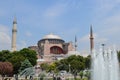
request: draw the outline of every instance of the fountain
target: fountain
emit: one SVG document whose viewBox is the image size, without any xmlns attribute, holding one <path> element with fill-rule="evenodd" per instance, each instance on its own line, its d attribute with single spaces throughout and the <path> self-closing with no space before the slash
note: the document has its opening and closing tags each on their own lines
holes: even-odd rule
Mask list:
<svg viewBox="0 0 120 80">
<path fill-rule="evenodd" d="M 117 57 L 117 53 L 115 49 L 111 50 L 112 49 L 107 49 L 109 50 L 105 51 L 104 48 L 99 48 L 101 49 L 97 52 L 96 53 L 93 49 L 92 58 L 92 67 L 91 72 L 92 70 L 91 80 L 120 80 L 119 75 L 119 65 Z"/>
</svg>

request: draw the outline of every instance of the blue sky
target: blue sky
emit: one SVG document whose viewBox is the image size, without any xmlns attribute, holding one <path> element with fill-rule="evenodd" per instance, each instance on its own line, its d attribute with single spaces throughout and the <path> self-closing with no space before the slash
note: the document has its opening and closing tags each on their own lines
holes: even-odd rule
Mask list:
<svg viewBox="0 0 120 80">
<path fill-rule="evenodd" d="M 92 24 L 95 38 L 95 45 L 96 49 L 100 44 L 104 43 L 108 46 L 116 45 L 117 49 L 120 49 L 120 40 L 119 36 L 120 32 L 120 0 L 0 0 L 0 50 L 7 49 L 11 49 L 11 32 L 14 16 L 16 16 L 17 20 L 17 26 L 18 30 L 17 37 L 17 48 L 19 49 L 33 45 L 37 45 L 37 43 L 43 36 L 52 32 L 53 33 L 60 36 L 61 37 L 66 41 L 70 41 L 74 42 L 75 35 L 77 36 L 78 42 L 78 49 L 81 53 L 85 53 L 89 52 L 89 29 L 91 24 Z"/>
</svg>

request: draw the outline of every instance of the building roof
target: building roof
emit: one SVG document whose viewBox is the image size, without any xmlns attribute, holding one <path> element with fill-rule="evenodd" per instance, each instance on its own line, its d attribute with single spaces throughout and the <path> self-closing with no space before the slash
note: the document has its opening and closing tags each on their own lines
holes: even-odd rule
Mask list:
<svg viewBox="0 0 120 80">
<path fill-rule="evenodd" d="M 62 38 L 57 35 L 55 35 L 51 33 L 49 34 L 44 36 L 43 39 L 60 39 Z"/>
<path fill-rule="evenodd" d="M 80 55 L 80 52 L 78 51 L 69 51 L 66 56 L 67 57 L 71 56 L 72 55 L 77 55 L 75 56 Z"/>
<path fill-rule="evenodd" d="M 78 51 L 68 51 L 68 54 L 67 52 L 66 57 L 68 57 L 72 55 L 77 55 L 75 56 L 81 55 L 79 56 L 87 57 L 89 55 L 88 52 L 81 53 Z"/>
</svg>

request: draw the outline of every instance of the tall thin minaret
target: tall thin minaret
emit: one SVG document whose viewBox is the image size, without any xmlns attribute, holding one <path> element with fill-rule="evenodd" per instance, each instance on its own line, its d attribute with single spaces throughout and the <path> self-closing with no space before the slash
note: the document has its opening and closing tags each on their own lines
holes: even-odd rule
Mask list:
<svg viewBox="0 0 120 80">
<path fill-rule="evenodd" d="M 12 35 L 12 51 L 16 51 L 17 50 L 16 47 L 16 41 L 17 29 L 17 22 L 15 17 L 13 21 L 13 22 Z"/>
<path fill-rule="evenodd" d="M 94 48 L 94 39 L 93 35 L 92 24 L 90 27 L 90 49 L 91 53 Z"/>
<path fill-rule="evenodd" d="M 75 51 L 77 51 L 77 37 L 75 35 Z"/>
</svg>

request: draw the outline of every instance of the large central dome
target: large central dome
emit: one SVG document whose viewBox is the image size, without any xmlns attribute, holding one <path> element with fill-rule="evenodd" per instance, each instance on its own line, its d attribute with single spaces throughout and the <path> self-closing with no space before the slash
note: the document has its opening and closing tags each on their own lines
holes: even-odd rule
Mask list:
<svg viewBox="0 0 120 80">
<path fill-rule="evenodd" d="M 51 44 L 63 44 L 65 42 L 62 38 L 57 35 L 55 35 L 51 33 L 47 35 L 46 35 L 40 40 L 38 41 L 38 45 L 41 45 L 41 43 L 44 44 L 47 42 L 49 42 Z"/>
<path fill-rule="evenodd" d="M 49 34 L 44 36 L 43 39 L 60 39 L 62 38 L 57 35 L 55 35 L 51 33 Z"/>
</svg>

